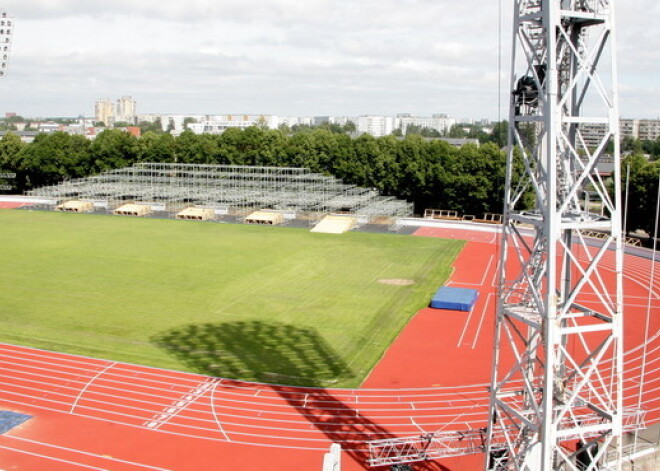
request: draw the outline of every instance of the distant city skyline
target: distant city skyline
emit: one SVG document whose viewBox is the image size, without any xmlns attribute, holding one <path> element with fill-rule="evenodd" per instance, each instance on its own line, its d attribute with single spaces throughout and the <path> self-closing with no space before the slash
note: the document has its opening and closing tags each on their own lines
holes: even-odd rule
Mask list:
<svg viewBox="0 0 660 471">
<path fill-rule="evenodd" d="M 159 0 L 96 2 L 85 0 L 0 0 L 0 6 L 14 16 L 16 25 L 7 78 L 0 80 L 0 113 L 12 112 L 31 117 L 94 115 L 94 103 L 101 97 L 134 96 L 142 113 L 203 114 L 268 114 L 284 116 L 343 116 L 412 114 L 423 117 L 442 112 L 457 118 L 507 119 L 512 0 L 502 0 L 502 68 L 498 75 L 498 2 L 433 0 L 361 0 L 357 2 L 321 0 L 262 0 L 250 3 L 220 0 Z M 622 117 L 657 118 L 660 114 L 660 50 L 660 32 L 653 23 L 660 15 L 660 4 L 649 0 L 617 3 L 620 100 Z"/>
</svg>

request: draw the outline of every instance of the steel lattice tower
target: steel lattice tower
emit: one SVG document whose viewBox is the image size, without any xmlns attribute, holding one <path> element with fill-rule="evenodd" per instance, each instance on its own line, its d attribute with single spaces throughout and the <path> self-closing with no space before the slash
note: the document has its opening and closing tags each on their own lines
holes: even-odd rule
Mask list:
<svg viewBox="0 0 660 471">
<path fill-rule="evenodd" d="M 619 125 L 614 38 L 614 0 L 515 0 L 509 147 L 495 341 L 488 440 L 488 468 L 537 471 L 604 469 L 605 462 L 620 463 L 620 437 L 624 423 L 629 427 L 642 418 L 640 413 L 623 409 L 622 280 L 622 233 L 620 204 Z M 597 170 L 610 142 L 613 146 L 614 180 L 603 180 Z M 588 128 L 602 130 L 600 142 L 587 144 L 582 133 Z M 598 245 L 584 235 L 590 230 L 607 235 Z"/>
</svg>

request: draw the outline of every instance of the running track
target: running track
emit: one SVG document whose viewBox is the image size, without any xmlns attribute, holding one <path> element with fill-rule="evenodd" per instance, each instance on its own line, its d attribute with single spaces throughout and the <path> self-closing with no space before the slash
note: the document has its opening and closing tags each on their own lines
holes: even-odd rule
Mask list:
<svg viewBox="0 0 660 471">
<path fill-rule="evenodd" d="M 461 238 L 469 241 L 456 262 L 450 285 L 480 288 L 479 302 L 470 313 L 423 309 L 410 322 L 359 390 L 284 387 L 240 382 L 0 344 L 0 408 L 33 415 L 33 419 L 0 437 L 0 469 L 25 470 L 282 470 L 321 470 L 322 456 L 332 441 L 343 444 L 345 471 L 364 469 L 366 439 L 416 435 L 425 432 L 484 427 L 488 401 L 486 389 L 490 374 L 497 251 L 493 233 L 439 228 L 420 228 L 415 235 Z M 640 393 L 640 376 L 644 376 L 641 401 L 650 421 L 660 418 L 660 322 L 657 285 L 653 290 L 648 342 L 644 343 L 651 261 L 627 255 L 625 272 L 627 405 L 636 406 Z M 475 455 L 419 465 L 414 469 L 441 470 L 479 469 L 482 457 Z M 645 372 L 641 369 L 643 355 L 647 360 Z"/>
</svg>

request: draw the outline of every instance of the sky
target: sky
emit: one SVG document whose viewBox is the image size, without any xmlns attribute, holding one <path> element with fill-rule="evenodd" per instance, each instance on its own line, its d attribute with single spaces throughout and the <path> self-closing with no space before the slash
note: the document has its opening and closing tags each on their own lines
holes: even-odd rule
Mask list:
<svg viewBox="0 0 660 471">
<path fill-rule="evenodd" d="M 271 114 L 283 116 L 346 116 L 444 113 L 457 117 L 500 119 L 507 117 L 512 0 L 141 0 L 0 0 L 0 6 L 14 17 L 15 26 L 8 75 L 0 81 L 0 113 L 13 112 L 29 117 L 93 115 L 96 100 L 130 95 L 138 102 L 138 113 L 211 114 Z M 660 3 L 656 0 L 616 1 L 620 104 L 622 117 L 660 118 Z"/>
</svg>

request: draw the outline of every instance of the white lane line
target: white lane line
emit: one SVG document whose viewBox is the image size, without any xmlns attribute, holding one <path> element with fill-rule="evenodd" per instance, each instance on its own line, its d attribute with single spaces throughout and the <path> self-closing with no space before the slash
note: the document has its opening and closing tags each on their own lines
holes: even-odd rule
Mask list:
<svg viewBox="0 0 660 471">
<path fill-rule="evenodd" d="M 471 309 L 465 322 L 462 332 L 460 336 L 457 344 L 457 348 L 461 347 L 465 336 L 473 314 L 474 309 Z"/>
<path fill-rule="evenodd" d="M 498 255 L 498 257 L 493 271 L 493 275 L 491 283 L 491 287 L 498 288 L 498 280 L 501 264 L 501 260 Z"/>
<path fill-rule="evenodd" d="M 494 256 L 492 253 L 489 259 L 488 265 L 487 265 L 480 283 L 481 286 L 485 286 L 485 284 L 486 278 L 489 272 Z"/>
<path fill-rule="evenodd" d="M 480 333 L 482 329 L 484 319 L 486 315 L 487 309 L 490 302 L 491 296 L 494 296 L 494 294 L 490 293 L 487 296 L 486 302 L 482 310 L 481 317 L 478 326 L 472 345 L 472 349 L 474 350 L 476 346 L 477 341 L 480 335 Z"/>
<path fill-rule="evenodd" d="M 113 362 L 105 367 L 104 369 L 100 371 L 82 388 L 72 404 L 71 408 L 69 412 L 73 414 L 74 410 L 82 396 L 96 379 L 111 368 L 113 366 L 117 364 L 117 362 Z"/>
<path fill-rule="evenodd" d="M 77 449 L 47 443 L 16 436 L 6 435 L 2 438 L 10 439 L 59 450 L 64 450 L 68 452 L 80 454 L 85 456 L 89 456 L 103 460 L 126 464 L 149 470 L 160 471 L 170 471 L 167 469 L 135 462 L 89 452 Z M 52 458 L 51 456 L 38 454 L 41 456 Z M 92 468 L 95 469 L 107 469 L 105 468 Z M 81 466 L 87 466 L 86 464 Z"/>
<path fill-rule="evenodd" d="M 79 463 L 74 462 L 67 460 L 41 454 L 27 451 L 7 446 L 0 445 L 0 449 L 2 449 L 18 453 L 23 454 L 34 456 L 50 461 L 54 461 L 62 463 L 66 463 L 68 465 L 72 465 L 77 467 L 95 470 L 100 471 L 108 471 L 107 468 L 100 468 Z"/>
<path fill-rule="evenodd" d="M 213 386 L 211 390 L 211 411 L 216 423 L 216 424 L 223 435 L 228 442 L 232 441 L 229 436 L 224 429 L 216 411 L 215 402 L 215 394 L 217 387 L 220 384 L 221 380 L 220 378 Z M 307 396 L 304 400 L 307 401 Z"/>
</svg>

